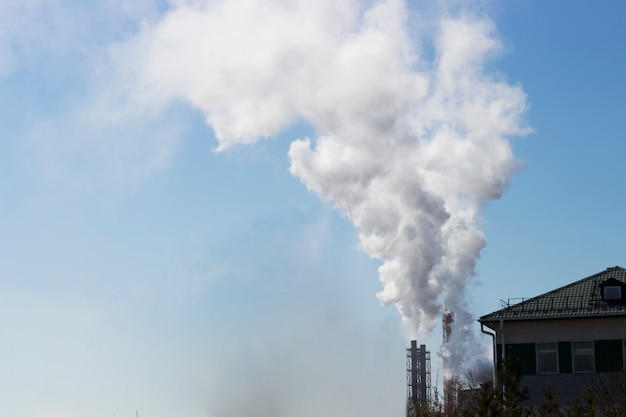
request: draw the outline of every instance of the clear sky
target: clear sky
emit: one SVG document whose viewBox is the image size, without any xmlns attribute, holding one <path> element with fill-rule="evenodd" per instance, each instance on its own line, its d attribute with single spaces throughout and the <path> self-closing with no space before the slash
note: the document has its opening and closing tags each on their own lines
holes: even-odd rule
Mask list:
<svg viewBox="0 0 626 417">
<path fill-rule="evenodd" d="M 497 309 L 502 299 L 534 296 L 616 265 L 626 266 L 624 165 L 626 121 L 626 3 L 619 1 L 524 1 L 492 2 L 241 0 L 96 0 L 3 0 L 0 6 L 0 414 L 15 416 L 124 416 L 291 417 L 404 415 L 406 345 L 413 336 L 433 352 L 433 383 L 441 384 L 439 317 L 444 306 L 454 309 L 459 320 L 453 352 L 458 369 L 474 364 L 490 341 L 480 336 L 476 318 Z"/>
</svg>

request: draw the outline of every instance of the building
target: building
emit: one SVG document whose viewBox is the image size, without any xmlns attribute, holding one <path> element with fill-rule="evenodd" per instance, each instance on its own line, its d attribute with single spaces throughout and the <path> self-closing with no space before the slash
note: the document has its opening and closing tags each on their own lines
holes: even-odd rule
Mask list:
<svg viewBox="0 0 626 417">
<path fill-rule="evenodd" d="M 506 303 L 504 308 L 480 318 L 481 330 L 494 338 L 494 368 L 498 367 L 504 359 L 503 353 L 515 355 L 524 377 L 522 383 L 529 388 L 532 400 L 541 401 L 543 397 L 543 387 L 550 385 L 556 389 L 559 394 L 561 405 L 570 405 L 590 386 L 597 384 L 599 376 L 607 376 L 611 373 L 624 370 L 626 354 L 626 269 L 616 266 L 547 293 L 514 304 Z"/>
</svg>

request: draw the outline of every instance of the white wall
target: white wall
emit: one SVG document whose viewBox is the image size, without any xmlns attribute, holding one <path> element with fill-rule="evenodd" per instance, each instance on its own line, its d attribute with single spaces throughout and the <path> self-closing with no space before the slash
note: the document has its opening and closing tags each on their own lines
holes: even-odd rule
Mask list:
<svg viewBox="0 0 626 417">
<path fill-rule="evenodd" d="M 505 344 L 518 343 L 533 343 L 567 341 L 604 340 L 613 339 L 626 339 L 626 317 L 607 317 L 603 318 L 593 318 L 581 319 L 577 318 L 553 320 L 511 321 L 504 321 L 504 338 Z M 498 326 L 497 337 L 497 342 L 502 343 L 502 333 Z"/>
</svg>

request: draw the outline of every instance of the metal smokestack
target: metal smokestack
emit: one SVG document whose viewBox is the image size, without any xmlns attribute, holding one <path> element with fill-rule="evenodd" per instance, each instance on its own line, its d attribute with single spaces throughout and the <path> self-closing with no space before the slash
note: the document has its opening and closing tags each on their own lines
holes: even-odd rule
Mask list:
<svg viewBox="0 0 626 417">
<path fill-rule="evenodd" d="M 412 417 L 422 415 L 428 408 L 431 386 L 431 379 L 430 352 L 426 351 L 426 346 L 421 344 L 418 349 L 416 340 L 411 340 L 411 347 L 407 349 L 407 416 Z"/>
<path fill-rule="evenodd" d="M 444 397 L 444 408 L 447 416 L 450 412 L 453 407 L 456 400 L 456 394 L 454 384 L 454 379 L 449 365 L 450 359 L 450 349 L 444 349 L 443 361 L 444 375 L 443 383 Z M 443 346 L 447 344 L 452 333 L 452 328 L 454 321 L 454 313 L 446 308 L 442 314 Z"/>
<path fill-rule="evenodd" d="M 452 325 L 454 322 L 454 314 L 451 310 L 445 309 L 442 315 L 443 338 L 443 344 L 447 343 L 451 334 L 452 330 Z"/>
</svg>

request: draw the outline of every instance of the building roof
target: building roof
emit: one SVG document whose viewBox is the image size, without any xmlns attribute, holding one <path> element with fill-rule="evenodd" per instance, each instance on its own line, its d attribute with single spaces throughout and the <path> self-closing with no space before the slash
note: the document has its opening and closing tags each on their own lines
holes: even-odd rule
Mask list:
<svg viewBox="0 0 626 417">
<path fill-rule="evenodd" d="M 608 284 L 617 281 L 626 287 L 626 269 L 616 266 L 565 286 L 507 307 L 481 317 L 478 321 L 483 323 L 501 320 L 526 320 L 564 318 L 612 316 L 626 315 L 626 292 L 622 291 L 623 300 L 604 301 L 600 285 L 610 280 Z"/>
</svg>

